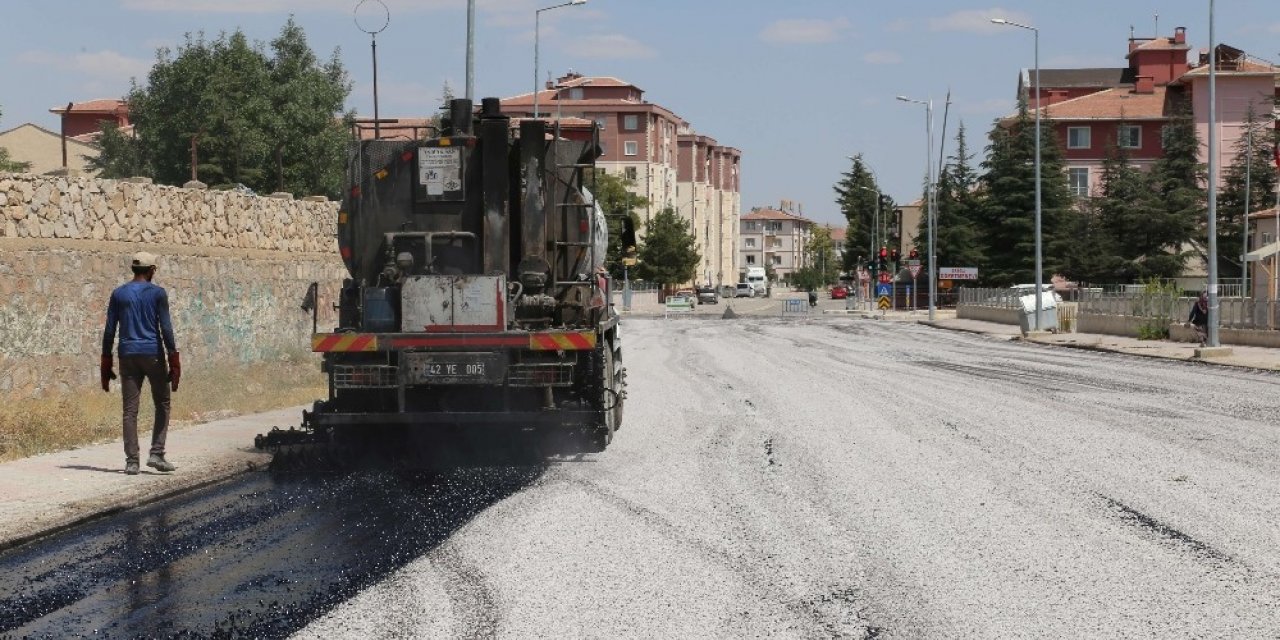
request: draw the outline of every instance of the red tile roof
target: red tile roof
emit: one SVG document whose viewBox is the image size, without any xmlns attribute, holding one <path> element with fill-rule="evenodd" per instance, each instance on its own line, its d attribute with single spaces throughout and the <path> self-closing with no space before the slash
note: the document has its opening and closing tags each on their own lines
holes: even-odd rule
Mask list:
<svg viewBox="0 0 1280 640">
<path fill-rule="evenodd" d="M 1170 37 L 1157 37 L 1142 43 L 1135 48 L 1134 51 L 1145 50 L 1190 50 L 1190 45 L 1186 43 L 1174 43 Z"/>
<path fill-rule="evenodd" d="M 565 88 L 572 87 L 586 86 L 607 87 L 633 87 L 639 89 L 636 85 L 622 80 L 615 77 L 592 77 L 584 76 L 570 79 L 560 83 L 560 86 Z"/>
<path fill-rule="evenodd" d="M 1108 89 L 1054 104 L 1044 108 L 1045 115 L 1056 120 L 1162 120 L 1168 117 L 1166 110 L 1166 86 L 1157 86 L 1151 94 L 1134 93 L 1130 87 Z M 1016 114 L 1005 118 L 1016 118 Z M 1031 113 L 1035 114 L 1035 109 L 1031 109 Z"/>
<path fill-rule="evenodd" d="M 85 102 L 72 103 L 70 111 L 74 113 L 97 113 L 114 114 L 128 111 L 127 105 L 123 100 L 117 99 L 97 99 Z M 52 113 L 61 114 L 68 111 L 66 105 L 48 109 Z"/>
<path fill-rule="evenodd" d="M 1216 72 L 1220 75 L 1257 75 L 1261 76 L 1270 75 L 1280 76 L 1280 67 L 1272 64 L 1250 59 L 1245 59 L 1235 63 L 1220 63 Z M 1209 65 L 1205 64 L 1190 70 L 1183 74 L 1179 79 L 1191 77 L 1208 76 L 1209 70 Z"/>
<path fill-rule="evenodd" d="M 807 224 L 813 224 L 812 220 L 790 213 L 773 209 L 762 208 L 760 209 L 755 209 L 741 216 L 741 220 L 788 220 L 795 221 Z"/>
</svg>

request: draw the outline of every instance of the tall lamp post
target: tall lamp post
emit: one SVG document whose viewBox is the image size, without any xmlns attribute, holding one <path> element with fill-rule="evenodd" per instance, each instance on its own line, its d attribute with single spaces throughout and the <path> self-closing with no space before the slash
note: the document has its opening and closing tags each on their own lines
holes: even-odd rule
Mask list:
<svg viewBox="0 0 1280 640">
<path fill-rule="evenodd" d="M 543 12 L 565 7 L 585 4 L 588 0 L 569 0 L 571 1 L 540 9 L 535 11 L 535 45 L 533 83 L 533 117 L 538 118 L 539 92 L 538 84 L 539 66 L 539 44 L 540 16 Z"/>
<path fill-rule="evenodd" d="M 936 213 L 936 196 L 935 179 L 932 160 L 933 138 L 933 107 L 932 100 L 917 100 L 908 98 L 904 96 L 896 96 L 899 101 L 925 106 L 927 122 L 927 143 L 926 166 L 927 179 L 928 265 L 930 285 L 928 303 L 928 318 L 931 322 L 935 320 L 937 271 L 936 264 L 935 237 Z"/>
<path fill-rule="evenodd" d="M 1041 119 L 1040 76 L 1038 57 L 1038 28 L 1000 18 L 994 18 L 990 21 L 996 24 L 1010 26 L 1032 31 L 1034 35 L 1034 49 L 1035 77 L 1034 81 L 1035 103 L 1035 156 L 1034 160 L 1035 184 L 1035 301 L 1034 328 L 1039 332 L 1042 328 L 1041 320 L 1043 276 L 1042 230 L 1041 163 Z"/>
<path fill-rule="evenodd" d="M 378 75 L 376 41 L 376 35 L 386 29 L 389 24 L 389 8 L 380 0 L 362 0 L 356 6 L 353 12 L 354 20 L 358 28 L 371 36 L 371 49 L 373 76 L 373 98 L 375 139 L 380 138 L 380 122 L 378 92 Z"/>
<path fill-rule="evenodd" d="M 1217 63 L 1214 12 L 1214 0 L 1209 0 L 1209 28 L 1208 133 L 1207 225 L 1208 255 L 1208 282 L 1207 347 L 1219 347 L 1219 311 L 1216 219 L 1217 215 L 1218 147 L 1216 132 L 1217 123 L 1216 108 L 1216 71 Z"/>
</svg>

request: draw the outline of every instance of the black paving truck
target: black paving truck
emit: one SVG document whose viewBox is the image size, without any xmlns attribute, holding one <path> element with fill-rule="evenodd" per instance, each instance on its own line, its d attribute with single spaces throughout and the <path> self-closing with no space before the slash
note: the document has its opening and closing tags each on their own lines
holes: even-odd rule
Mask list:
<svg viewBox="0 0 1280 640">
<path fill-rule="evenodd" d="M 338 251 L 348 271 L 337 302 L 337 327 L 313 334 L 311 350 L 321 354 L 330 394 L 303 415 L 302 429 L 275 430 L 258 438 L 259 448 L 342 457 L 354 443 L 406 438 L 412 443 L 440 434 L 476 435 L 500 445 L 516 442 L 519 435 L 554 435 L 592 452 L 605 449 L 622 420 L 625 381 L 618 316 L 609 302 L 611 282 L 603 266 L 609 237 L 606 221 L 591 192 L 599 150 L 597 130 L 570 139 L 540 119 L 523 119 L 517 125 L 500 111 L 497 98 L 485 98 L 477 114 L 470 100 L 451 100 L 438 133 L 422 139 L 371 139 L 354 142 L 348 164 L 348 181 L 336 225 Z M 307 297 L 314 314 L 315 285 Z"/>
</svg>

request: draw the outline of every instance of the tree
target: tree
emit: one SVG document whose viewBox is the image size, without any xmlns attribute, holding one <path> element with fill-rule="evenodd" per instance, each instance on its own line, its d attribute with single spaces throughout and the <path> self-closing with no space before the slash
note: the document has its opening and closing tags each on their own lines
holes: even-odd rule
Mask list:
<svg viewBox="0 0 1280 640">
<path fill-rule="evenodd" d="M 833 282 L 838 278 L 841 267 L 837 262 L 834 246 L 829 229 L 824 226 L 814 228 L 810 239 L 805 248 L 805 266 L 794 273 L 791 279 L 791 285 L 803 289 L 814 290 Z"/>
<path fill-rule="evenodd" d="M 665 285 L 673 285 L 693 280 L 700 257 L 696 249 L 695 239 L 690 230 L 689 222 L 679 216 L 673 207 L 668 206 L 657 213 L 649 222 L 639 252 L 638 272 L 641 277 Z"/>
<path fill-rule="evenodd" d="M 857 257 L 861 247 L 871 248 L 878 195 L 882 197 L 880 212 L 883 217 L 893 211 L 894 205 L 891 199 L 880 193 L 880 189 L 872 173 L 863 160 L 861 153 L 853 156 L 851 169 L 842 174 L 842 178 L 834 187 L 837 197 L 836 202 L 847 221 L 846 244 L 843 267 L 848 272 L 856 268 Z"/>
<path fill-rule="evenodd" d="M 956 138 L 957 145 L 955 155 L 949 157 L 950 161 L 939 176 L 936 199 L 935 244 L 936 259 L 939 266 L 945 265 L 961 267 L 976 266 L 981 269 L 983 256 L 975 225 L 981 205 L 978 188 L 978 177 L 970 164 L 973 158 L 967 146 L 965 127 L 961 122 Z M 927 205 L 916 236 L 927 243 L 928 233 Z M 927 246 L 919 246 L 920 252 L 927 262 Z M 926 192 L 924 202 L 928 201 Z"/>
<path fill-rule="evenodd" d="M 272 117 L 267 120 L 267 130 L 274 145 L 275 190 L 297 193 L 336 194 L 342 189 L 346 137 L 344 124 L 334 119 L 334 114 L 342 112 L 345 99 L 352 87 L 335 49 L 328 62 L 322 65 L 307 43 L 305 34 L 291 16 L 280 34 L 270 45 L 274 56 L 268 63 L 271 85 Z"/>
<path fill-rule="evenodd" d="M 136 148 L 116 137 L 104 146 L 98 164 L 113 171 L 140 168 L 132 174 L 146 175 L 163 184 L 182 184 L 192 176 L 192 150 L 195 146 L 197 178 L 216 187 L 243 184 L 262 192 L 285 190 L 300 195 L 322 194 L 337 197 L 343 180 L 344 149 L 343 126 L 337 119 L 351 86 L 335 52 L 323 66 L 309 48 L 302 30 L 290 18 L 272 44 L 270 57 L 262 44 L 251 44 L 240 30 L 213 40 L 189 34 L 176 53 L 161 48 L 144 86 L 135 83 L 127 98 L 137 140 Z"/>
<path fill-rule="evenodd" d="M 624 218 L 630 218 L 634 229 L 638 229 L 640 225 L 636 210 L 647 206 L 649 200 L 630 191 L 635 183 L 619 175 L 608 174 L 604 169 L 597 169 L 593 194 L 605 215 L 609 229 L 609 243 L 606 258 L 606 267 L 615 279 L 622 279 L 624 267 L 622 261 L 625 249 L 622 245 L 621 236 Z"/>
<path fill-rule="evenodd" d="M 1203 165 L 1197 160 L 1200 147 L 1189 98 L 1184 97 L 1172 104 L 1171 119 L 1162 130 L 1162 148 L 1164 152 L 1152 169 L 1154 188 L 1162 205 L 1157 217 L 1148 222 L 1152 230 L 1161 232 L 1171 255 L 1161 258 L 1170 264 L 1166 269 L 1181 272 L 1190 248 L 1195 245 L 1197 230 L 1202 229 L 1206 208 L 1206 196 L 1204 187 L 1207 183 Z M 1200 243 L 1199 248 L 1203 250 L 1204 244 Z"/>
<path fill-rule="evenodd" d="M 1018 115 L 1010 121 L 997 122 L 989 135 L 988 158 L 982 165 L 985 171 L 980 181 L 986 193 L 976 221 L 978 237 L 982 238 L 986 271 L 980 271 L 983 280 L 994 286 L 1005 286 L 1033 281 L 1035 274 L 1035 130 L 1034 119 L 1024 100 L 1020 100 Z M 1069 218 L 1073 214 L 1062 152 L 1051 119 L 1044 117 L 1041 126 L 1041 220 L 1044 259 L 1043 270 L 1046 278 L 1062 268 L 1071 244 L 1067 231 L 1073 227 Z"/>
<path fill-rule="evenodd" d="M 102 178 L 118 179 L 148 175 L 148 169 L 146 149 L 136 136 L 127 134 L 121 131 L 115 122 L 104 122 L 101 127 L 101 134 L 98 140 L 100 152 L 96 157 L 87 157 L 87 165 Z"/>
<path fill-rule="evenodd" d="M 30 167 L 29 163 L 11 160 L 7 149 L 0 147 L 0 171 L 11 172 L 20 172 L 27 171 Z"/>
<path fill-rule="evenodd" d="M 1272 150 L 1277 142 L 1275 132 L 1270 123 L 1259 119 L 1251 105 L 1246 114 L 1245 129 L 1237 140 L 1233 161 L 1226 169 L 1223 187 L 1219 193 L 1217 205 L 1218 260 L 1220 277 L 1240 277 L 1244 268 L 1238 257 L 1243 247 L 1243 235 L 1248 209 L 1256 210 L 1269 207 L 1276 188 L 1277 174 L 1272 163 Z"/>
</svg>

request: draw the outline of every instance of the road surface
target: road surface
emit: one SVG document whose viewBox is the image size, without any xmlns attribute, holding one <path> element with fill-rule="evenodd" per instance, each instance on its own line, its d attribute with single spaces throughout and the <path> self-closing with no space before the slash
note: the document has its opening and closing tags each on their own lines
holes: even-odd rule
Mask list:
<svg viewBox="0 0 1280 640">
<path fill-rule="evenodd" d="M 627 319 L 623 350 L 630 385 L 624 426 L 606 453 L 527 467 L 471 470 L 429 477 L 356 476 L 276 479 L 262 473 L 94 524 L 0 556 L 0 630 L 16 636 L 213 634 L 234 631 L 265 637 L 780 637 L 784 638 L 1273 637 L 1280 635 L 1280 420 L 1275 405 L 1280 378 L 1272 374 L 1029 345 L 899 323 L 843 318 L 744 318 Z"/>
</svg>

